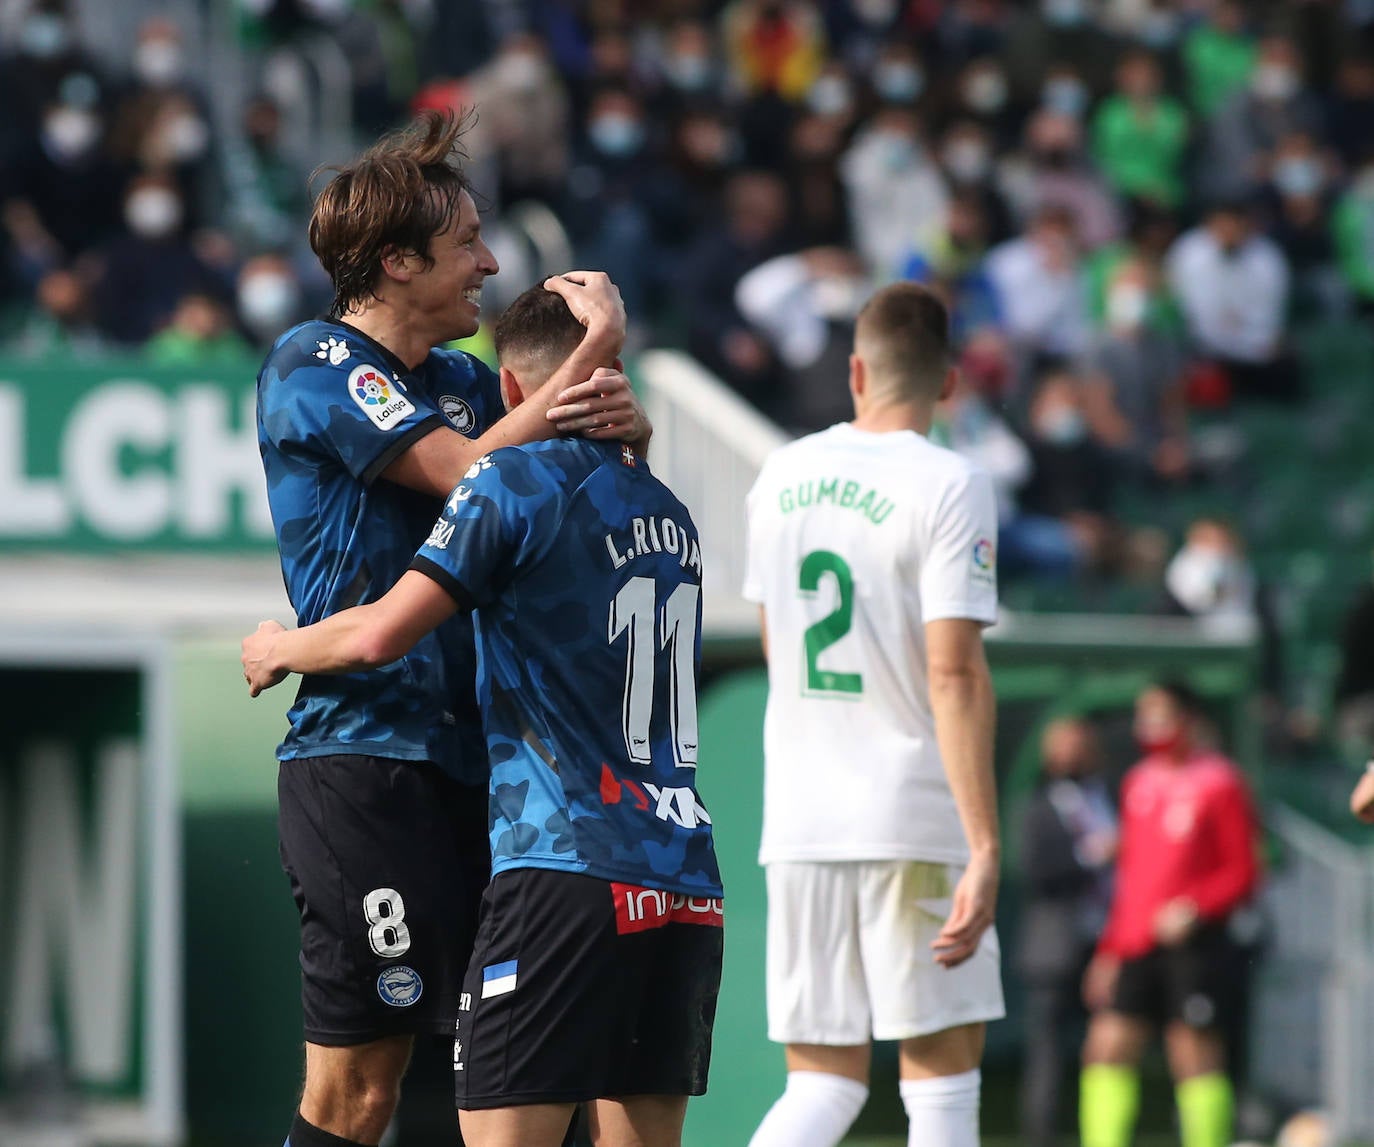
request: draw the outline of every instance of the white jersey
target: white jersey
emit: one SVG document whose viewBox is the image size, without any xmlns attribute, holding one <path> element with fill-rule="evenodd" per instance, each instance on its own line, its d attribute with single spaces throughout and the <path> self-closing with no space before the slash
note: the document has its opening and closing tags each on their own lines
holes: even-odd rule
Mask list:
<svg viewBox="0 0 1374 1147">
<path fill-rule="evenodd" d="M 955 617 L 990 624 L 996 620 L 996 505 L 991 477 L 975 464 L 913 432 L 869 433 L 844 423 L 789 444 L 769 457 L 748 497 L 748 557 L 744 595 L 765 607 L 770 689 L 765 718 L 765 796 L 760 862 L 903 859 L 960 864 L 968 861 L 967 845 L 937 747 L 927 679 L 924 624 Z"/>
</svg>

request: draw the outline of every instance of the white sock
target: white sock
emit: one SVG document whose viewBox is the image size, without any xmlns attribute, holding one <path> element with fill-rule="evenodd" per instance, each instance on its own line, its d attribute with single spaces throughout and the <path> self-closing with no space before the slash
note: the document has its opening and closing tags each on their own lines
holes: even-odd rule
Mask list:
<svg viewBox="0 0 1374 1147">
<path fill-rule="evenodd" d="M 909 1120 L 908 1147 L 979 1147 L 979 1112 L 981 1072 L 976 1069 L 956 1075 L 915 1080 L 902 1080 L 898 1088 Z"/>
<path fill-rule="evenodd" d="M 766 1115 L 750 1141 L 750 1147 L 836 1147 L 844 1136 L 864 1106 L 870 1089 L 858 1081 L 837 1075 L 811 1071 L 789 1072 L 785 1090 Z"/>
</svg>

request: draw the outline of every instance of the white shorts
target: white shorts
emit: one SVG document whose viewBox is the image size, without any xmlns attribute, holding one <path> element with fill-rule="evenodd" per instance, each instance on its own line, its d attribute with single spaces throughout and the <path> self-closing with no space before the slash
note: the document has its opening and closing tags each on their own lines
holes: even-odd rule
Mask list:
<svg viewBox="0 0 1374 1147">
<path fill-rule="evenodd" d="M 783 1044 L 855 1045 L 874 1040 L 899 1040 L 930 1034 L 960 1025 L 1001 1019 L 1005 1013 L 1000 974 L 1000 948 L 994 928 L 987 931 L 974 955 L 953 970 L 937 965 L 930 947 L 951 911 L 953 890 L 963 870 L 959 866 L 911 861 L 816 862 L 766 865 L 768 900 L 767 947 L 767 1003 L 769 1039 Z"/>
</svg>

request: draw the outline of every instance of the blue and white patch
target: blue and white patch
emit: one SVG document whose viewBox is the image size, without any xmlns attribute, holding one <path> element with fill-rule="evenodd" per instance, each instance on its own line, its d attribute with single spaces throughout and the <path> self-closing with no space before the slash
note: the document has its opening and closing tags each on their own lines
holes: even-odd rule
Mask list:
<svg viewBox="0 0 1374 1147">
<path fill-rule="evenodd" d="M 438 403 L 443 413 L 456 430 L 465 435 L 469 435 L 476 426 L 476 416 L 470 404 L 463 398 L 449 394 L 445 394 L 439 397 Z"/>
<path fill-rule="evenodd" d="M 512 992 L 516 989 L 518 961 L 513 960 L 488 966 L 483 969 L 483 977 L 482 998 L 485 999 Z"/>
<path fill-rule="evenodd" d="M 394 1007 L 403 1008 L 411 1006 L 421 998 L 423 991 L 423 982 L 418 973 L 408 966 L 398 965 L 384 970 L 378 977 L 377 986 L 378 993 L 383 1002 Z"/>
</svg>

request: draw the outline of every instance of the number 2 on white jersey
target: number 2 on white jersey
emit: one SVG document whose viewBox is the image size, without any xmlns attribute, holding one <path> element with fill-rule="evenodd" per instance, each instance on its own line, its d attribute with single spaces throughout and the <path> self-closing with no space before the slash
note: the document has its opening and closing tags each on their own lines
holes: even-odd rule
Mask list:
<svg viewBox="0 0 1374 1147">
<path fill-rule="evenodd" d="M 650 727 L 654 697 L 656 650 L 668 648 L 671 656 L 669 717 L 677 764 L 683 767 L 697 767 L 698 727 L 695 675 L 695 650 L 699 586 L 689 583 L 679 583 L 668 597 L 659 616 L 658 633 L 655 644 L 655 581 L 650 577 L 634 576 L 622 587 L 610 604 L 608 623 L 608 642 L 614 642 L 623 631 L 629 634 L 622 720 L 625 743 L 630 760 L 639 764 L 651 764 Z"/>
<path fill-rule="evenodd" d="M 800 564 L 798 588 L 804 597 L 813 597 L 819 589 L 822 577 L 828 573 L 835 580 L 839 600 L 831 612 L 808 627 L 803 634 L 803 650 L 805 661 L 805 675 L 804 692 L 808 694 L 827 694 L 852 697 L 863 694 L 862 676 L 858 673 L 837 672 L 821 668 L 818 663 L 821 653 L 848 634 L 851 627 L 854 599 L 852 573 L 848 564 L 841 556 L 830 551 L 816 550 L 807 554 Z"/>
</svg>

